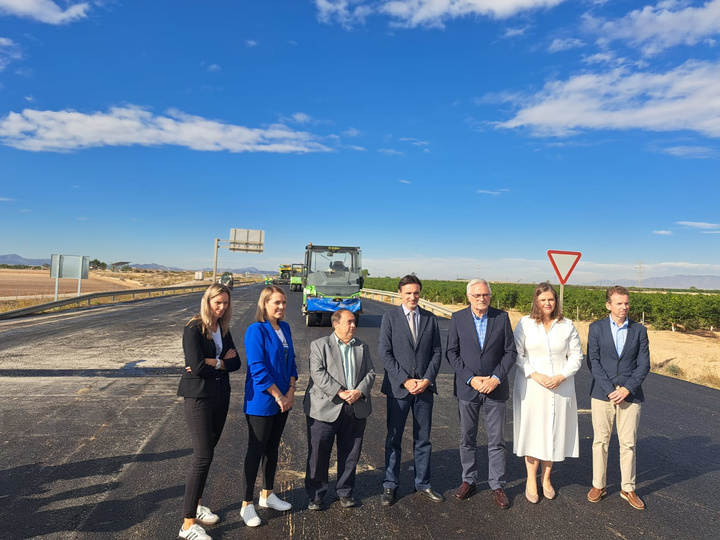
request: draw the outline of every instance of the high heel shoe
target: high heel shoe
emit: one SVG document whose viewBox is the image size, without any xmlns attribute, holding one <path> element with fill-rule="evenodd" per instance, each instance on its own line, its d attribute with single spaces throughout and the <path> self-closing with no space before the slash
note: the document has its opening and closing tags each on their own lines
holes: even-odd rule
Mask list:
<svg viewBox="0 0 720 540">
<path fill-rule="evenodd" d="M 533 494 L 529 493 L 529 492 L 526 486 L 525 496 L 529 502 L 535 504 L 539 502 L 539 494 L 537 493 Z"/>
<path fill-rule="evenodd" d="M 552 486 L 551 485 L 550 489 L 546 489 L 544 485 L 543 487 L 543 495 L 545 499 L 551 500 L 555 498 L 556 496 L 556 492 Z"/>
</svg>

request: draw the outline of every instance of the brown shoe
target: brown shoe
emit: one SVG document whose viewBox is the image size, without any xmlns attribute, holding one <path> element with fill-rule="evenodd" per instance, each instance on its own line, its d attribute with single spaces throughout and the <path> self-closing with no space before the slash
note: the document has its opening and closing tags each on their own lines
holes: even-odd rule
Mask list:
<svg viewBox="0 0 720 540">
<path fill-rule="evenodd" d="M 476 490 L 476 485 L 463 481 L 460 487 L 456 490 L 454 495 L 458 499 L 462 500 L 467 498 L 474 494 Z"/>
<path fill-rule="evenodd" d="M 498 506 L 504 509 L 509 508 L 510 502 L 502 488 L 497 488 L 491 492 L 494 503 Z"/>
<path fill-rule="evenodd" d="M 632 507 L 639 510 L 644 510 L 645 506 L 644 502 L 640 499 L 634 491 L 627 492 L 620 490 L 620 497 L 629 502 Z"/>
<path fill-rule="evenodd" d="M 588 492 L 587 497 L 588 501 L 595 503 L 595 502 L 599 502 L 606 496 L 607 492 L 605 488 L 600 489 L 594 487 Z"/>
</svg>

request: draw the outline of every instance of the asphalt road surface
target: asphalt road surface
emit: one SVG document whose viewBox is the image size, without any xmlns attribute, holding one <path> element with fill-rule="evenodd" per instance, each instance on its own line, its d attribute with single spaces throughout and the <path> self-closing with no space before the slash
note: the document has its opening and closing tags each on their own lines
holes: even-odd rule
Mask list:
<svg viewBox="0 0 720 540">
<path fill-rule="evenodd" d="M 511 539 L 533 537 L 551 539 L 720 539 L 720 391 L 652 374 L 647 377 L 638 444 L 638 491 L 648 509 L 637 511 L 620 498 L 617 440 L 613 437 L 608 468 L 609 496 L 595 505 L 585 499 L 590 486 L 592 429 L 589 414 L 589 373 L 584 366 L 576 378 L 580 417 L 580 457 L 556 464 L 552 475 L 558 498 L 531 506 L 524 497 L 524 461 L 510 453 L 507 467 L 509 510 L 494 507 L 487 484 L 481 484 L 477 494 L 462 502 L 451 497 L 462 478 L 458 452 L 459 423 L 450 367 L 443 361 L 434 411 L 432 472 L 434 489 L 449 497 L 444 504 L 433 503 L 414 493 L 410 430 L 406 429 L 399 501 L 391 508 L 381 508 L 385 427 L 385 401 L 380 391 L 382 367 L 373 356 L 378 377 L 373 392 L 375 410 L 368 422 L 355 494 L 360 506 L 346 510 L 333 500 L 332 481 L 323 512 L 309 512 L 303 485 L 306 453 L 305 418 L 300 404 L 307 381 L 309 342 L 332 331 L 328 328 L 306 328 L 300 313 L 301 293 L 288 293 L 288 312 L 300 373 L 295 409 L 291 414 L 283 437 L 276 492 L 294 505 L 289 513 L 258 509 L 264 525 L 254 530 L 244 526 L 240 513 L 241 468 L 245 451 L 246 427 L 242 406 L 245 366 L 231 376 L 233 391 L 231 410 L 210 474 L 203 501 L 221 516 L 220 524 L 206 528 L 214 540 L 307 538 L 316 539 L 433 539 L 470 538 Z M 0 459 L 0 539 L 173 539 L 179 528 L 185 474 L 191 458 L 190 442 L 176 389 L 182 365 L 181 329 L 199 307 L 200 294 L 189 294 L 0 322 L 0 409 L 2 444 Z M 243 332 L 253 321 L 260 285 L 234 290 L 232 334 L 243 358 Z M 366 300 L 357 336 L 376 352 L 380 320 L 388 305 Z M 478 439 L 482 478 L 486 474 L 486 440 L 481 427 Z M 507 444 L 512 449 L 512 416 L 508 414 Z M 449 320 L 439 319 L 444 343 Z"/>
</svg>

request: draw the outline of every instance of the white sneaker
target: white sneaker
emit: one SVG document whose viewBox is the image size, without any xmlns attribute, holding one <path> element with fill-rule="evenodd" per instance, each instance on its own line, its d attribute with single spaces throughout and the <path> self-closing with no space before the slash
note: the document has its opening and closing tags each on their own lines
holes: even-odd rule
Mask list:
<svg viewBox="0 0 720 540">
<path fill-rule="evenodd" d="M 271 493 L 266 499 L 261 494 L 259 500 L 259 506 L 263 508 L 271 508 L 278 511 L 289 511 L 292 507 L 291 503 L 284 501 L 277 497 L 275 493 Z"/>
<path fill-rule="evenodd" d="M 206 506 L 198 505 L 196 515 L 196 520 L 205 524 L 212 525 L 218 523 L 220 520 L 219 516 L 215 514 Z"/>
<path fill-rule="evenodd" d="M 244 507 L 242 507 L 240 512 L 244 522 L 246 526 L 251 527 L 256 527 L 261 524 L 261 520 L 258 516 L 256 512 L 253 504 L 249 504 Z"/>
<path fill-rule="evenodd" d="M 182 526 L 178 534 L 178 538 L 189 540 L 213 540 L 210 536 L 206 534 L 205 530 L 201 526 L 197 524 L 193 524 L 188 530 L 184 530 Z"/>
</svg>

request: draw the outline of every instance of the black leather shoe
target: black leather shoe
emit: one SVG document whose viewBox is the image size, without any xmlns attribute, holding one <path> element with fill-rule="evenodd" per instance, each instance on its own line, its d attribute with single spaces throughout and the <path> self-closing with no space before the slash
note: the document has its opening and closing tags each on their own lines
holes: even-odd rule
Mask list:
<svg viewBox="0 0 720 540">
<path fill-rule="evenodd" d="M 350 508 L 356 506 L 356 502 L 354 498 L 352 497 L 338 496 L 338 500 L 339 500 L 342 507 L 346 508 Z"/>
<path fill-rule="evenodd" d="M 318 499 L 319 500 L 313 500 L 309 502 L 308 506 L 308 510 L 317 511 L 322 510 L 322 501 Z"/>
<path fill-rule="evenodd" d="M 381 505 L 385 507 L 392 506 L 396 501 L 396 490 L 389 488 L 385 488 L 381 498 Z"/>
<path fill-rule="evenodd" d="M 432 501 L 440 503 L 445 501 L 445 497 L 442 495 L 436 492 L 430 487 L 426 488 L 428 489 L 420 490 L 416 489 L 416 491 Z"/>
</svg>

